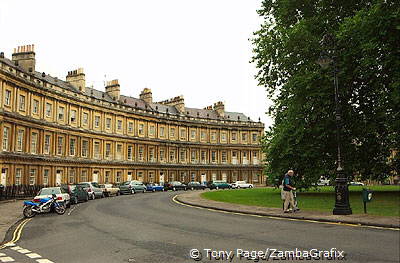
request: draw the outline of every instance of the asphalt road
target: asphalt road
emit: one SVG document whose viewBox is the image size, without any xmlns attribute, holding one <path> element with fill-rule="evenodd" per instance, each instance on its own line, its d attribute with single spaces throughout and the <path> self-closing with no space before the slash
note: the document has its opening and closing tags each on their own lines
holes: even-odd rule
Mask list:
<svg viewBox="0 0 400 263">
<path fill-rule="evenodd" d="M 312 249 L 345 251 L 347 262 L 399 262 L 400 231 L 398 231 L 314 223 L 262 218 L 218 212 L 182 206 L 171 200 L 175 193 L 168 193 L 148 193 L 102 199 L 80 204 L 62 216 L 54 214 L 38 215 L 24 227 L 18 246 L 49 260 L 41 262 L 182 262 L 196 262 L 188 256 L 191 249 L 198 249 L 202 256 L 201 262 L 210 262 L 206 249 L 218 251 L 233 251 L 233 262 L 257 262 L 257 259 L 238 258 L 238 252 L 249 250 L 264 251 L 268 249 L 308 251 Z M 4 253 L 19 262 L 40 262 L 26 257 L 22 252 L 10 249 L 2 249 L 0 253 Z M 244 251 L 241 256 L 246 256 Z"/>
</svg>

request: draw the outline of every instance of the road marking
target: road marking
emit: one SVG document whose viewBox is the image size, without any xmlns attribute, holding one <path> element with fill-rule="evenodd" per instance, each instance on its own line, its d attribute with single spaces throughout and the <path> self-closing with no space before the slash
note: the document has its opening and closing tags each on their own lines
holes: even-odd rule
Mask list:
<svg viewBox="0 0 400 263">
<path fill-rule="evenodd" d="M 5 257 L 6 255 L 7 254 L 1 253 L 0 252 L 0 257 Z"/>
<path fill-rule="evenodd" d="M 11 257 L 0 257 L 0 261 L 3 262 L 14 262 L 15 260 Z"/>
<path fill-rule="evenodd" d="M 20 249 L 22 250 L 17 250 L 19 253 L 24 254 L 30 253 L 33 252 L 27 249 Z"/>
<path fill-rule="evenodd" d="M 337 222 L 326 222 L 307 219 L 287 218 L 283 217 L 262 215 L 249 214 L 237 212 L 232 212 L 226 211 L 210 208 L 199 207 L 194 205 L 189 205 L 181 202 L 177 200 L 176 199 L 178 195 L 176 195 L 172 198 L 173 202 L 174 202 L 180 205 L 193 208 L 207 210 L 214 212 L 218 212 L 221 213 L 238 215 L 245 216 L 249 216 L 263 218 L 276 219 L 280 220 L 295 221 L 306 222 L 311 223 L 326 224 L 342 226 L 358 227 L 365 228 L 381 229 L 388 230 L 400 231 L 400 228 L 381 227 L 377 226 L 371 226 L 358 224 L 354 224 Z"/>
<path fill-rule="evenodd" d="M 41 263 L 54 263 L 54 262 L 47 259 L 39 259 L 37 260 L 36 261 L 36 262 Z"/>
<path fill-rule="evenodd" d="M 29 253 L 31 254 L 27 254 L 25 255 L 32 259 L 42 258 L 40 257 L 42 256 L 36 253 Z"/>
<path fill-rule="evenodd" d="M 15 247 L 12 247 L 11 249 L 16 251 L 24 249 L 18 246 Z"/>
</svg>

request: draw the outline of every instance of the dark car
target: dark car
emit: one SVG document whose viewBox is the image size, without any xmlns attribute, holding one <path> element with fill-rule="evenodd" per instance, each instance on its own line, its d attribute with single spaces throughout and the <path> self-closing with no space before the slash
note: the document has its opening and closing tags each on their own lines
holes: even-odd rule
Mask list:
<svg viewBox="0 0 400 263">
<path fill-rule="evenodd" d="M 61 186 L 70 196 L 70 200 L 71 204 L 76 204 L 79 202 L 87 202 L 89 199 L 89 195 L 87 191 L 80 185 L 63 185 Z"/>
<path fill-rule="evenodd" d="M 198 182 L 190 182 L 187 184 L 187 188 L 193 190 L 205 190 L 206 188 L 206 186 L 202 184 L 201 184 Z"/>
<path fill-rule="evenodd" d="M 161 185 L 153 183 L 149 183 L 147 184 L 146 185 L 146 191 L 149 192 L 163 191 L 165 190 L 163 185 Z"/>
<path fill-rule="evenodd" d="M 232 187 L 231 185 L 224 181 L 211 181 L 207 183 L 207 186 L 210 190 L 214 189 L 218 190 L 219 189 L 231 189 Z"/>
<path fill-rule="evenodd" d="M 164 184 L 164 187 L 165 191 L 171 190 L 175 191 L 180 190 L 185 190 L 185 191 L 187 190 L 187 186 L 186 185 L 182 183 L 177 181 L 172 181 L 174 182 L 169 182 Z"/>
</svg>

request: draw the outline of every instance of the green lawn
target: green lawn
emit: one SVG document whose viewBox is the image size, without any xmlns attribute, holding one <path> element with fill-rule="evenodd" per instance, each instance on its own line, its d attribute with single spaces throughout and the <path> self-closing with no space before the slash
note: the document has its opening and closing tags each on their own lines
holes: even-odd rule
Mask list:
<svg viewBox="0 0 400 263">
<path fill-rule="evenodd" d="M 257 206 L 282 208 L 282 202 L 280 198 L 280 189 L 268 188 L 256 188 L 254 189 L 226 190 L 212 191 L 203 193 L 202 197 L 212 200 L 233 203 Z M 373 191 L 373 198 L 371 202 L 367 204 L 367 210 L 368 214 L 386 216 L 400 216 L 400 186 L 369 186 L 367 188 Z M 297 198 L 300 208 L 303 210 L 332 211 L 334 204 L 334 187 L 325 186 L 314 189 L 310 189 L 304 192 L 297 192 Z M 350 186 L 350 204 L 354 214 L 364 213 L 361 193 L 363 186 Z"/>
</svg>

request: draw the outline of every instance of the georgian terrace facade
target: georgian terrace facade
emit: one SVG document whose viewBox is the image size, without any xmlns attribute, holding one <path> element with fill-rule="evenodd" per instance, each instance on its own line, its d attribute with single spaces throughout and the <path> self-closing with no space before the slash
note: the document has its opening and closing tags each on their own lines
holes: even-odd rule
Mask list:
<svg viewBox="0 0 400 263">
<path fill-rule="evenodd" d="M 4 53 L 0 53 L 0 102 L 1 150 L 0 155 L 1 177 L 0 185 L 36 184 L 45 185 L 71 184 L 86 181 L 96 181 L 102 183 L 120 183 L 127 180 L 136 180 L 161 183 L 174 180 L 187 182 L 194 181 L 224 180 L 230 182 L 242 179 L 257 184 L 264 184 L 261 147 L 259 140 L 264 130 L 264 125 L 260 122 L 254 122 L 241 113 L 225 112 L 224 104 L 220 101 L 203 109 L 185 108 L 184 98 L 180 96 L 161 102 L 153 102 L 151 89 L 145 88 L 137 99 L 121 95 L 118 80 L 108 81 L 104 92 L 86 86 L 83 69 L 67 72 L 66 81 L 35 71 L 35 55 L 33 45 L 19 47 L 15 49 L 11 60 L 4 57 Z"/>
</svg>

